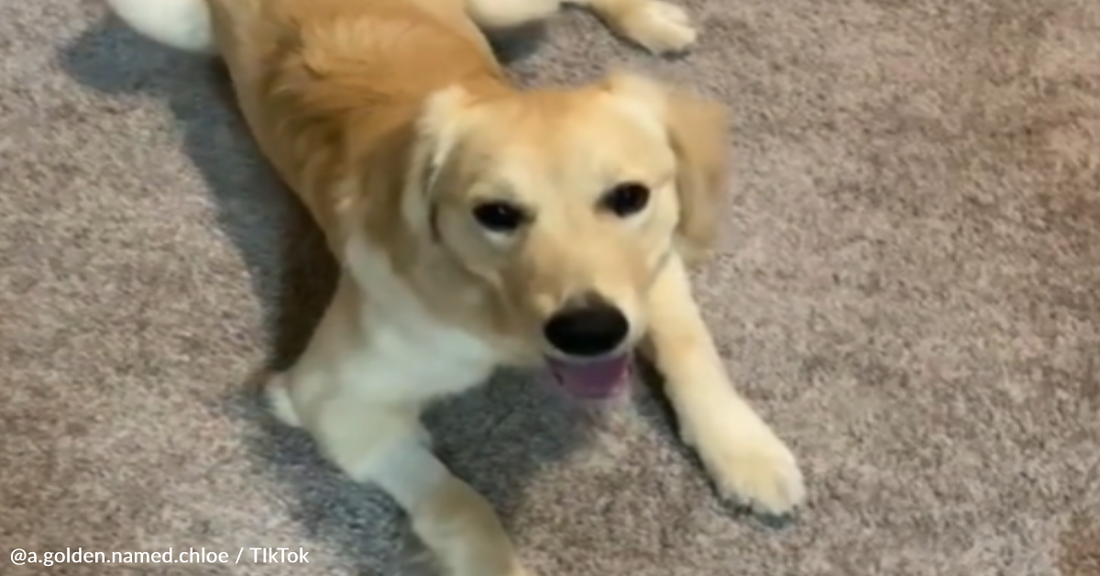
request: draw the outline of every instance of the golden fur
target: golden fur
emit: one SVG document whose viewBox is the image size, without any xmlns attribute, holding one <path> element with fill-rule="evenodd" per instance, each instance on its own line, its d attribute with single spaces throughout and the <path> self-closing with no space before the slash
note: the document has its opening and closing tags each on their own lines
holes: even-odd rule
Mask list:
<svg viewBox="0 0 1100 576">
<path fill-rule="evenodd" d="M 728 124 L 723 107 L 633 74 L 614 74 L 590 85 L 564 90 L 519 90 L 508 83 L 479 28 L 513 27 L 546 18 L 558 5 L 554 0 L 110 0 L 117 12 L 139 30 L 178 47 L 215 49 L 228 64 L 241 108 L 260 148 L 312 213 L 344 269 L 340 287 L 306 352 L 289 371 L 273 376 L 268 391 L 283 422 L 308 429 L 328 457 L 353 478 L 381 486 L 408 511 L 418 534 L 452 574 L 463 576 L 515 576 L 526 573 L 489 504 L 431 455 L 417 417 L 427 401 L 477 384 L 501 364 L 536 365 L 561 354 L 543 337 L 548 319 L 579 294 L 598 293 L 625 316 L 630 331 L 620 348 L 643 347 L 660 368 L 687 441 L 696 447 L 723 494 L 739 497 L 769 512 L 785 513 L 803 500 L 802 478 L 788 449 L 734 390 L 689 290 L 686 266 L 704 254 L 714 238 L 727 172 Z M 655 52 L 685 50 L 696 37 L 681 10 L 657 0 L 583 0 L 614 30 Z M 470 214 L 486 202 L 503 202 L 522 211 L 527 226 L 512 232 L 489 231 Z M 601 208 L 609 190 L 630 182 L 651 191 L 644 209 L 623 217 Z M 185 38 L 165 24 L 169 9 L 193 11 L 194 23 Z"/>
</svg>

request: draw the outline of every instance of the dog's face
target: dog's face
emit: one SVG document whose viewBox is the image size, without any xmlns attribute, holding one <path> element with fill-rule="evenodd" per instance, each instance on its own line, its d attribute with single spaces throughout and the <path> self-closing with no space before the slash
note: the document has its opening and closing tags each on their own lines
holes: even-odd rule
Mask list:
<svg viewBox="0 0 1100 576">
<path fill-rule="evenodd" d="M 408 214 L 426 225 L 425 230 L 465 269 L 486 284 L 504 302 L 522 337 L 538 346 L 562 382 L 577 392 L 602 395 L 623 375 L 628 354 L 646 330 L 647 292 L 660 268 L 673 253 L 704 247 L 712 235 L 725 174 L 726 123 L 720 107 L 697 99 L 676 99 L 654 82 L 620 74 L 597 86 L 566 92 L 535 92 L 479 101 L 457 88 L 438 95 L 424 116 L 425 136 L 430 145 L 422 203 L 414 198 Z"/>
</svg>

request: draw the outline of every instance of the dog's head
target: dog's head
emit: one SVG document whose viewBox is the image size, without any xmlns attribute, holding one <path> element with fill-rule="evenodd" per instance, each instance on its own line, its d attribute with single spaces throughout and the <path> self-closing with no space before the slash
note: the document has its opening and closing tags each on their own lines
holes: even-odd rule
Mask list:
<svg viewBox="0 0 1100 576">
<path fill-rule="evenodd" d="M 672 254 L 684 256 L 706 249 L 715 233 L 725 181 L 728 126 L 724 109 L 715 103 L 677 93 L 653 81 L 633 75 L 616 74 L 597 84 L 576 90 L 527 92 L 481 98 L 461 88 L 448 88 L 430 99 L 421 119 L 419 143 L 424 177 L 418 190 L 406 196 L 405 217 L 497 295 L 528 340 L 538 345 L 560 380 L 575 392 L 601 394 L 625 372 L 627 354 L 645 332 L 648 290 L 661 267 Z"/>
</svg>

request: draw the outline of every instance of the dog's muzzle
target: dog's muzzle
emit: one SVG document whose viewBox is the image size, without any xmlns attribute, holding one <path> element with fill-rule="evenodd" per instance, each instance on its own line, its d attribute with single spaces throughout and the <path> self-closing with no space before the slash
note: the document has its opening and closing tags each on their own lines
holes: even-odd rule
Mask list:
<svg viewBox="0 0 1100 576">
<path fill-rule="evenodd" d="M 547 362 L 556 381 L 571 395 L 589 399 L 607 398 L 617 394 L 628 380 L 630 363 L 629 353 L 622 350 L 630 331 L 629 321 L 621 310 L 597 294 L 591 293 L 572 299 L 547 320 L 544 326 L 544 337 L 557 353 L 547 356 Z"/>
</svg>

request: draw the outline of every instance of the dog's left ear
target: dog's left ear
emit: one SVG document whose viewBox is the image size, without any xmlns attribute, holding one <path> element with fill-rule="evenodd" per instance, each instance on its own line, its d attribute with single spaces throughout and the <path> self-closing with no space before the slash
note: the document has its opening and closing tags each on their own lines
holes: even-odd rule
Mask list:
<svg viewBox="0 0 1100 576">
<path fill-rule="evenodd" d="M 652 114 L 662 122 L 677 161 L 677 174 L 676 181 L 681 212 L 678 226 L 679 248 L 688 259 L 703 255 L 714 244 L 723 215 L 721 208 L 729 181 L 730 161 L 730 116 L 725 107 L 720 104 L 686 92 L 670 88 L 648 78 L 628 73 L 614 73 L 607 78 L 607 86 L 614 94 L 622 96 L 648 114 Z"/>
<path fill-rule="evenodd" d="M 407 179 L 408 186 L 403 197 L 402 212 L 409 226 L 420 232 L 430 233 L 433 198 L 440 186 L 446 186 L 446 178 L 449 161 L 459 147 L 470 102 L 470 96 L 462 86 L 451 86 L 434 93 L 425 99 L 415 126 L 412 160 Z"/>
</svg>

